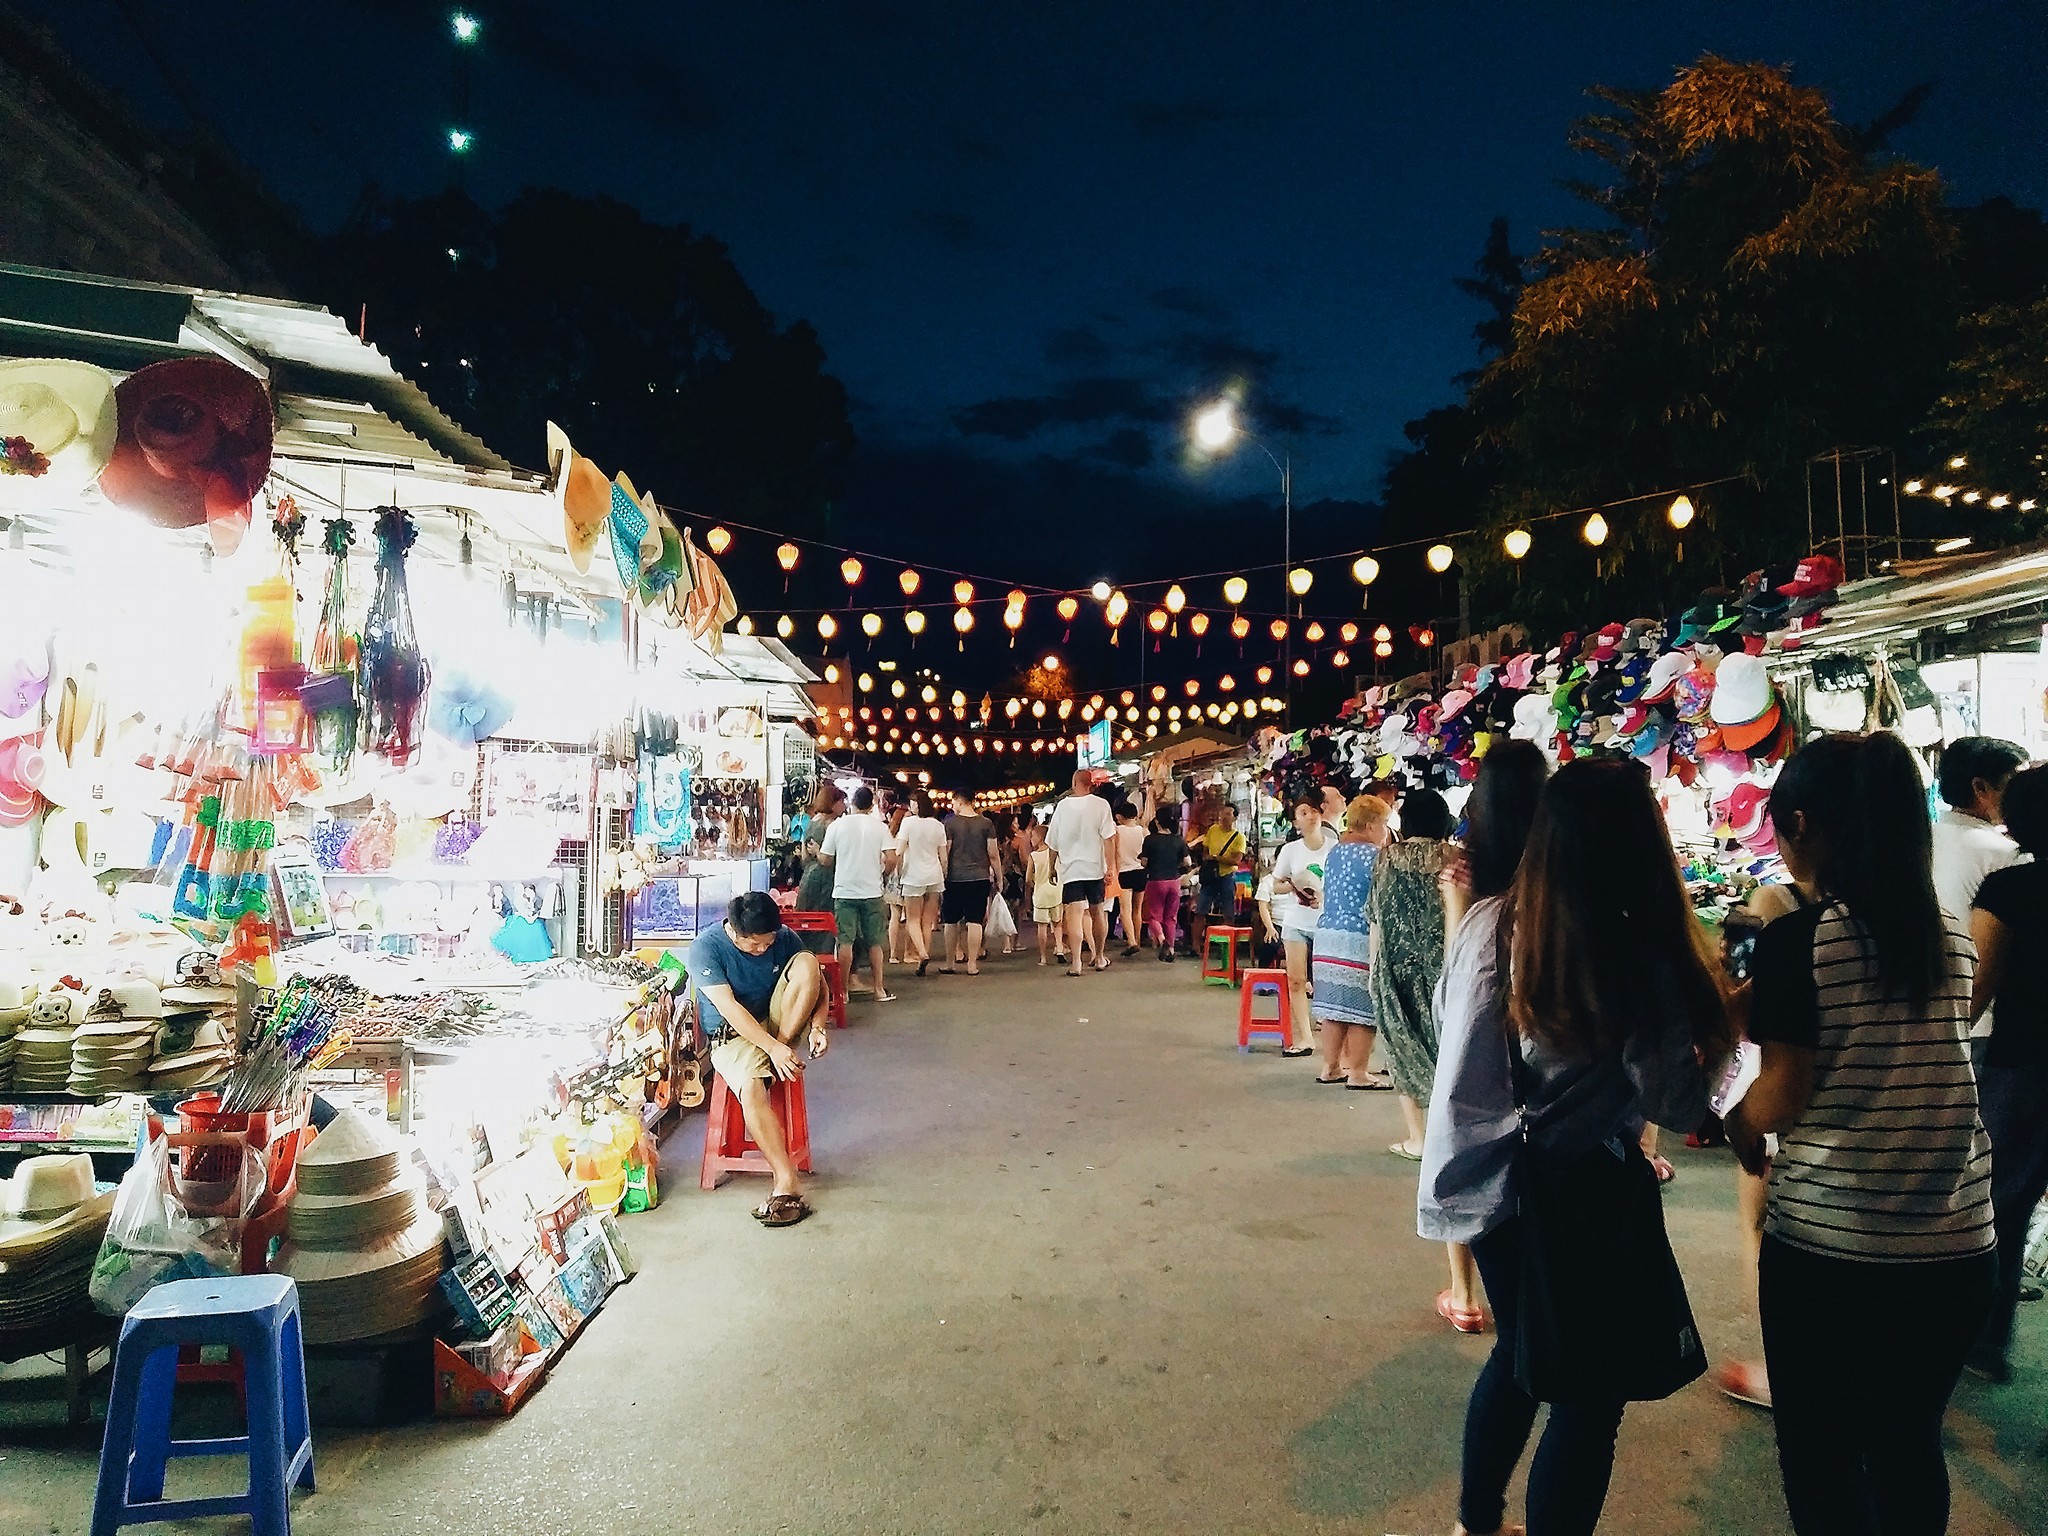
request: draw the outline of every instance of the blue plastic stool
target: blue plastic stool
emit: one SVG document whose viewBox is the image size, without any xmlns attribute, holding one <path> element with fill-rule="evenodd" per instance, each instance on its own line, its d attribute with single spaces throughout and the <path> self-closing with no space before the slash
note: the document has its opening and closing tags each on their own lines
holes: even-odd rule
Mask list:
<svg viewBox="0 0 2048 1536">
<path fill-rule="evenodd" d="M 90 1536 L 112 1536 L 120 1527 L 194 1516 L 249 1514 L 257 1536 L 289 1536 L 289 1488 L 315 1488 L 297 1286 L 286 1276 L 256 1275 L 173 1282 L 150 1290 L 124 1321 L 116 1353 Z M 180 1345 L 225 1345 L 239 1351 L 245 1372 L 248 1433 L 245 1437 L 172 1441 L 169 1428 Z M 172 1457 L 247 1455 L 250 1487 L 243 1494 L 170 1501 L 163 1497 L 167 1461 Z"/>
</svg>

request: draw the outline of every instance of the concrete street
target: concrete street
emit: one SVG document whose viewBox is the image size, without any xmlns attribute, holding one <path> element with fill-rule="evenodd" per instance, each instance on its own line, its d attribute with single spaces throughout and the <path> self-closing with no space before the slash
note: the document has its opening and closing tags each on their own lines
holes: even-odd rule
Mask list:
<svg viewBox="0 0 2048 1536">
<path fill-rule="evenodd" d="M 1146 956 L 1074 982 L 1024 956 L 992 962 L 982 978 L 897 976 L 898 1004 L 862 1003 L 809 1078 L 820 1214 L 795 1230 L 764 1231 L 746 1216 L 763 1183 L 736 1178 L 711 1195 L 695 1187 L 701 1113 L 669 1140 L 663 1207 L 626 1225 L 641 1266 L 516 1419 L 321 1435 L 318 1494 L 294 1505 L 301 1536 L 379 1536 L 420 1531 L 799 1533 L 1446 1533 L 1453 1517 L 1462 1404 L 1488 1340 L 1455 1336 L 1431 1309 L 1444 1278 L 1441 1252 L 1414 1237 L 1414 1168 L 1384 1150 L 1400 1133 L 1392 1096 L 1316 1086 L 1312 1063 L 1234 1049 L 1235 995 Z M 1643 1536 L 1786 1533 L 1768 1417 L 1701 1385 L 1629 1413 L 1603 1530 Z M 1966 1379 L 1950 1417 L 1956 1536 L 2048 1531 L 2048 1302 L 2023 1308 L 2022 1370 L 2003 1390 Z M 0 1373 L 0 1533 L 83 1532 L 90 1508 L 98 1431 L 64 1431 L 51 1379 Z M 1716 1359 L 1757 1349 L 1737 1269 L 1731 1161 L 1666 1141 L 1680 1174 L 1667 1199 L 1672 1234 Z M 1916 1319 L 1904 1316 L 1872 1349 L 1912 1349 Z"/>
</svg>

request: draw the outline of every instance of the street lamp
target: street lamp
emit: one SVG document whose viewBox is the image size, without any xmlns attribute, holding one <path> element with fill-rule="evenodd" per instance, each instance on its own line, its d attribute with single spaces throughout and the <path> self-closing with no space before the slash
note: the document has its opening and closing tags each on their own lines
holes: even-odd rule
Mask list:
<svg viewBox="0 0 2048 1536">
<path fill-rule="evenodd" d="M 1241 439 L 1250 443 L 1264 453 L 1280 475 L 1283 506 L 1283 572 L 1287 573 L 1288 590 L 1292 589 L 1291 528 L 1292 504 L 1291 455 L 1276 455 L 1267 444 L 1244 430 L 1238 416 L 1238 405 L 1234 396 L 1224 395 L 1197 411 L 1191 421 L 1191 435 L 1196 449 L 1211 458 L 1228 451 Z M 1287 608 L 1287 595 L 1283 590 L 1282 609 Z"/>
<path fill-rule="evenodd" d="M 461 11 L 455 11 L 450 18 L 453 35 L 458 42 L 467 44 L 475 41 L 481 30 L 481 23 L 475 16 Z"/>
</svg>

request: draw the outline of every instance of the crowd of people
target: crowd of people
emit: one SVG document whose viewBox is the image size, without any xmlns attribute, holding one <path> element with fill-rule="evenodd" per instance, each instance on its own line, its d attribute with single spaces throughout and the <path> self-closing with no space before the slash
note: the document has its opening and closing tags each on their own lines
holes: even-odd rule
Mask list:
<svg viewBox="0 0 2048 1536">
<path fill-rule="evenodd" d="M 1304 1028 L 1285 1044 L 1327 1085 L 1395 1094 L 1406 1133 L 1387 1150 L 1418 1165 L 1418 1235 L 1447 1247 L 1448 1282 L 1435 1306 L 1454 1329 L 1496 1335 L 1467 1407 L 1458 1532 L 1504 1532 L 1507 1488 L 1543 1408 L 1549 1412 L 1528 1479 L 1526 1530 L 1545 1536 L 1592 1531 L 1600 1518 L 1625 1405 L 1675 1392 L 1708 1368 L 1662 1219 L 1657 1128 L 1732 1148 L 1765 1359 L 1723 1366 L 1722 1389 L 1774 1411 L 1786 1499 L 1797 1532 L 1939 1533 L 1949 1510 L 1941 1421 L 1964 1368 L 2004 1381 L 2029 1225 L 2048 1183 L 2048 864 L 2048 774 L 2012 743 L 1969 737 L 1946 748 L 1934 780 L 1947 809 L 1931 821 L 1921 763 L 1897 737 L 1821 735 L 1788 759 L 1770 795 L 1787 880 L 1761 886 L 1714 940 L 1692 906 L 1648 775 L 1623 758 L 1552 763 L 1532 744 L 1510 740 L 1486 754 L 1460 816 L 1432 789 L 1304 792 L 1254 905 Z M 827 786 L 811 810 L 797 908 L 834 914 L 840 972 L 867 964 L 867 995 L 887 1003 L 891 964 L 976 973 L 990 943 L 1017 951 L 1026 915 L 1036 925 L 1038 961 L 1078 978 L 1148 952 L 1168 963 L 1212 921 L 1236 918 L 1248 844 L 1227 805 L 1198 827 L 1189 809 L 1102 791 L 1082 772 L 1048 817 L 998 825 L 957 792 L 946 819 L 922 792 L 888 805 Z M 796 1074 L 795 1039 L 826 1048 L 820 965 L 758 892 L 691 952 L 719 1071 L 735 1083 L 750 1122 L 773 1118 L 767 1082 Z M 756 1133 L 778 1176 L 758 1219 L 779 1226 L 809 1214 L 773 1123 Z M 1912 1350 L 1871 1348 L 1911 1318 Z"/>
</svg>

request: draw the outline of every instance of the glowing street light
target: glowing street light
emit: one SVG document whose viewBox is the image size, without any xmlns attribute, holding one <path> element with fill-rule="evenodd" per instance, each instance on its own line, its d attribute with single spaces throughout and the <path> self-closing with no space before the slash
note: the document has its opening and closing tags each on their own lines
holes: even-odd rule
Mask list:
<svg viewBox="0 0 2048 1536">
<path fill-rule="evenodd" d="M 474 42 L 480 34 L 482 24 L 474 15 L 461 11 L 455 11 L 450 18 L 452 32 L 458 42 L 466 44 Z"/>
<path fill-rule="evenodd" d="M 1239 434 L 1236 402 L 1228 397 L 1223 397 L 1198 411 L 1193 418 L 1192 431 L 1197 446 L 1207 453 L 1219 453 L 1228 448 Z"/>
<path fill-rule="evenodd" d="M 451 152 L 458 155 L 466 154 L 473 147 L 474 137 L 472 131 L 462 128 L 453 128 L 448 131 L 447 138 L 448 147 Z"/>
</svg>

